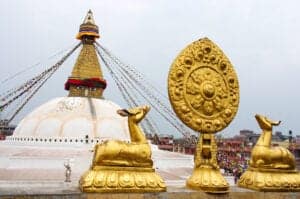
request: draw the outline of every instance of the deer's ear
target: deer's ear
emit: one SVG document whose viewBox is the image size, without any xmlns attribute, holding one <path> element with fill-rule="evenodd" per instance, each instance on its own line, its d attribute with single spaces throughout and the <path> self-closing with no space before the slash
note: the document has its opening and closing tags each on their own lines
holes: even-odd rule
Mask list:
<svg viewBox="0 0 300 199">
<path fill-rule="evenodd" d="M 148 112 L 151 108 L 150 106 L 146 105 L 144 106 L 144 110 Z"/>
<path fill-rule="evenodd" d="M 117 110 L 117 113 L 122 116 L 125 117 L 129 115 L 129 112 L 125 109 L 119 109 L 121 110 Z"/>
<path fill-rule="evenodd" d="M 273 122 L 272 125 L 277 126 L 282 122 L 280 121 L 276 121 L 278 122 Z"/>
<path fill-rule="evenodd" d="M 282 121 L 273 121 L 267 118 L 265 118 L 267 122 L 268 122 L 272 125 L 274 126 L 278 126 L 281 122 Z"/>
<path fill-rule="evenodd" d="M 126 110 L 129 116 L 130 115 L 136 115 L 140 110 L 137 108 L 132 108 L 128 110 Z"/>
</svg>

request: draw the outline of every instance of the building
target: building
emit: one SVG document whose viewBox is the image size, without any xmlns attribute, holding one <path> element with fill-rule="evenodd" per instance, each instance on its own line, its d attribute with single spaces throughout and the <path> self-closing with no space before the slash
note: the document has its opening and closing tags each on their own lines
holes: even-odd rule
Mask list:
<svg viewBox="0 0 300 199">
<path fill-rule="evenodd" d="M 173 135 L 162 134 L 158 135 L 156 134 L 152 137 L 151 142 L 151 143 L 157 145 L 158 147 L 158 149 L 163 150 L 170 151 L 174 151 L 173 145 L 174 143 L 174 139 Z"/>
<path fill-rule="evenodd" d="M 256 144 L 257 141 L 260 136 L 260 134 L 255 133 L 251 130 L 244 129 L 239 132 L 239 134 L 234 136 L 230 138 L 224 138 L 221 136 L 216 136 L 217 143 L 218 149 L 218 158 L 219 166 L 224 169 L 228 173 L 232 173 L 235 168 L 239 167 L 243 170 L 247 168 L 249 159 L 250 159 L 252 147 Z M 159 149 L 193 155 L 195 151 L 197 143 L 197 136 L 193 135 L 187 138 L 180 138 L 174 139 L 173 136 L 167 135 L 155 135 L 150 138 L 152 143 L 158 146 Z M 272 143 L 273 147 L 279 146 L 283 147 L 288 148 L 295 154 L 296 159 L 300 164 L 300 137 L 294 139 L 293 144 L 290 144 L 289 140 L 289 136 L 284 135 L 278 131 L 273 134 L 272 139 Z"/>
<path fill-rule="evenodd" d="M 5 140 L 7 136 L 9 136 L 13 135 L 13 133 L 16 127 L 15 125 L 10 125 L 8 122 L 8 120 L 0 120 L 0 140 Z"/>
</svg>

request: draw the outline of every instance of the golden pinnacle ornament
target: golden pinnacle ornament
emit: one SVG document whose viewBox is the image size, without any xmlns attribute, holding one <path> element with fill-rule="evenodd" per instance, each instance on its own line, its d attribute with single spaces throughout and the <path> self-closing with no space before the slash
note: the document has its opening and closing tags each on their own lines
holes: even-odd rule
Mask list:
<svg viewBox="0 0 300 199">
<path fill-rule="evenodd" d="M 171 104 L 176 114 L 187 126 L 200 133 L 194 160 L 195 164 L 193 174 L 187 181 L 187 187 L 198 190 L 202 190 L 206 192 L 228 192 L 229 185 L 221 174 L 219 168 L 217 161 L 217 147 L 214 134 L 228 126 L 235 116 L 238 109 L 239 101 L 239 88 L 237 76 L 229 60 L 217 45 L 212 42 L 207 37 L 194 42 L 188 46 L 177 56 L 170 69 L 168 79 L 168 92 Z"/>
<path fill-rule="evenodd" d="M 246 172 L 243 174 L 237 184 L 241 187 L 252 189 L 260 191 L 300 191 L 300 173 L 295 169 L 296 165 L 295 158 L 291 152 L 287 149 L 282 147 L 271 147 L 272 133 L 272 127 L 280 124 L 280 122 L 275 122 L 265 117 L 260 115 L 256 115 L 255 117 L 262 131 L 261 135 L 258 140 L 251 153 L 250 165 Z"/>
<path fill-rule="evenodd" d="M 82 24 L 80 25 L 79 32 L 76 37 L 77 39 L 81 40 L 82 44 L 82 48 L 79 55 L 73 68 L 72 73 L 65 84 L 65 90 L 69 90 L 69 97 L 83 97 L 102 98 L 102 94 L 107 85 L 103 75 L 99 61 L 96 52 L 94 44 L 96 39 L 100 37 L 98 27 L 95 23 L 92 11 L 89 10 Z"/>
</svg>

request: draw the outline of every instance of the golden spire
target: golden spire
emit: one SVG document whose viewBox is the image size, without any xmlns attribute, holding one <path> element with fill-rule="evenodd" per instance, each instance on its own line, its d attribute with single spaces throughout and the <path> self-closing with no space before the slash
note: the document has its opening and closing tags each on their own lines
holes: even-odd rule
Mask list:
<svg viewBox="0 0 300 199">
<path fill-rule="evenodd" d="M 80 26 L 79 32 L 76 37 L 77 39 L 81 40 L 83 45 L 80 53 L 75 64 L 71 75 L 65 85 L 65 89 L 70 91 L 68 96 L 86 97 L 90 97 L 101 98 L 103 90 L 106 88 L 106 82 L 103 78 L 103 75 L 101 69 L 95 49 L 94 42 L 99 36 L 98 26 L 95 24 L 92 11 L 89 10 L 83 22 Z"/>
<path fill-rule="evenodd" d="M 87 23 L 91 24 L 96 25 L 93 17 L 93 14 L 91 10 L 89 10 L 86 17 L 85 18 L 83 24 L 89 24 Z"/>
</svg>

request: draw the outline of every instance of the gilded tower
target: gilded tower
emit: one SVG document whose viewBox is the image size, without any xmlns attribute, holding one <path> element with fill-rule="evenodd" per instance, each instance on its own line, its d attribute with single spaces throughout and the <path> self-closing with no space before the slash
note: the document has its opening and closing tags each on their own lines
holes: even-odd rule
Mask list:
<svg viewBox="0 0 300 199">
<path fill-rule="evenodd" d="M 95 40 L 100 37 L 98 27 L 95 23 L 92 12 L 93 11 L 89 10 L 82 24 L 80 25 L 79 32 L 76 37 L 77 39 L 81 40 L 82 44 L 82 48 L 74 66 L 72 73 L 65 84 L 65 89 L 70 91 L 68 96 L 73 97 L 85 97 L 102 98 L 103 91 L 106 87 L 106 82 L 103 77 L 102 71 L 99 63 L 94 44 Z"/>
</svg>

